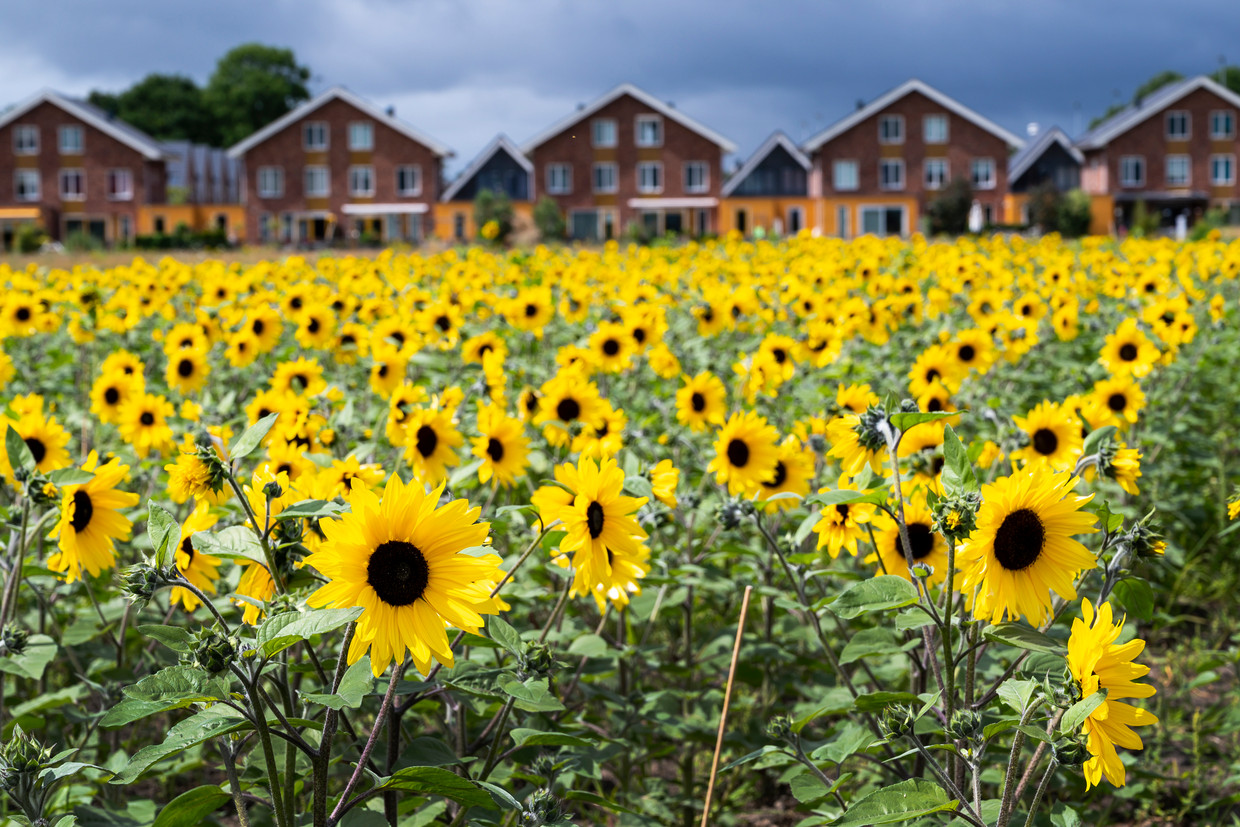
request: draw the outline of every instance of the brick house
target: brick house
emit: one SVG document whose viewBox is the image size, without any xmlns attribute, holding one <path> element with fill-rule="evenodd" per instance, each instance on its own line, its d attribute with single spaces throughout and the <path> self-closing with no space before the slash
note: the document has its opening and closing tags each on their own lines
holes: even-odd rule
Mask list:
<svg viewBox="0 0 1240 827">
<path fill-rule="evenodd" d="M 810 179 L 810 196 L 816 200 L 815 228 L 825 233 L 845 237 L 863 233 L 906 235 L 917 229 L 920 217 L 941 188 L 958 176 L 970 180 L 987 223 L 1001 220 L 1009 154 L 1025 144 L 1020 138 L 920 80 L 912 79 L 860 108 L 809 139 L 802 147 L 813 163 Z"/>
<path fill-rule="evenodd" d="M 0 235 L 5 249 L 9 248 L 20 223 L 35 223 L 55 241 L 82 232 L 108 244 L 131 241 L 136 232 L 138 213 L 144 205 L 165 201 L 165 165 L 161 147 L 155 140 L 88 103 L 46 89 L 0 115 Z"/>
<path fill-rule="evenodd" d="M 259 242 L 312 243 L 369 237 L 385 241 L 419 241 L 433 233 L 435 204 L 442 189 L 442 161 L 453 154 L 448 147 L 396 119 L 393 110 L 383 110 L 343 88 L 337 86 L 308 101 L 228 149 L 228 155 L 243 162 L 242 198 L 246 208 L 247 238 Z"/>
<path fill-rule="evenodd" d="M 1236 184 L 1237 120 L 1240 115 L 1240 96 L 1205 75 L 1172 83 L 1122 109 L 1078 138 L 1075 146 L 1083 153 L 1082 188 L 1092 196 L 1095 219 L 1090 232 L 1106 233 L 1131 226 L 1138 202 L 1157 215 L 1161 226 L 1173 225 L 1178 217 L 1185 214 L 1190 224 L 1211 207 L 1220 207 L 1233 213 L 1240 212 L 1240 193 Z"/>
<path fill-rule="evenodd" d="M 564 213 L 571 239 L 598 240 L 618 236 L 631 222 L 640 222 L 649 234 L 677 233 L 700 235 L 717 231 L 723 155 L 737 149 L 729 140 L 631 84 L 622 84 L 589 104 L 583 106 L 522 145 L 522 151 L 534 166 L 532 197 L 551 196 Z"/>
<path fill-rule="evenodd" d="M 513 206 L 513 231 L 518 234 L 527 234 L 532 225 L 532 186 L 533 164 L 510 139 L 501 134 L 491 141 L 470 163 L 444 191 L 437 209 L 439 214 L 435 234 L 443 240 L 466 242 L 476 239 L 479 228 L 475 226 L 473 206 L 475 198 L 484 190 L 505 195 Z"/>
<path fill-rule="evenodd" d="M 726 233 L 734 230 L 744 235 L 769 232 L 778 235 L 794 235 L 806 226 L 814 208 L 808 194 L 808 179 L 812 164 L 808 156 L 782 131 L 775 131 L 723 185 L 720 212 L 720 233 Z"/>
</svg>

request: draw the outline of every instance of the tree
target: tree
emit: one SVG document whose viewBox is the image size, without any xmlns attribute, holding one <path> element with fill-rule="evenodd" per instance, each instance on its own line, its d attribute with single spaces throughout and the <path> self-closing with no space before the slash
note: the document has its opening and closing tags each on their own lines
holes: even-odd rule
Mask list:
<svg viewBox="0 0 1240 827">
<path fill-rule="evenodd" d="M 1177 82 L 1184 79 L 1183 75 L 1173 70 L 1162 70 L 1137 87 L 1130 103 L 1126 102 L 1112 105 L 1100 116 L 1092 120 L 1089 125 L 1091 129 L 1131 105 L 1136 105 L 1145 98 L 1167 85 Z"/>
<path fill-rule="evenodd" d="M 150 74 L 126 90 L 113 94 L 93 90 L 89 96 L 89 102 L 159 140 L 188 140 L 198 143 L 215 144 L 215 122 L 206 108 L 203 98 L 203 92 L 192 79 L 178 75 Z"/>
<path fill-rule="evenodd" d="M 505 192 L 495 193 L 488 189 L 483 189 L 477 195 L 474 202 L 474 219 L 480 239 L 502 245 L 512 231 L 514 212 L 511 201 Z"/>
<path fill-rule="evenodd" d="M 564 217 L 555 200 L 547 196 L 543 196 L 536 202 L 533 212 L 533 219 L 542 241 L 555 241 L 562 240 L 566 234 L 566 225 Z"/>
<path fill-rule="evenodd" d="M 973 201 L 973 191 L 971 183 L 962 177 L 957 177 L 950 182 L 933 201 L 928 204 L 926 211 L 932 234 L 942 234 L 959 235 L 967 231 L 969 214 Z"/>
<path fill-rule="evenodd" d="M 1063 197 L 1060 203 L 1057 218 L 1057 226 L 1059 231 L 1064 237 L 1073 238 L 1085 235 L 1088 231 L 1092 221 L 1091 200 L 1088 194 L 1079 188 L 1070 191 Z"/>
<path fill-rule="evenodd" d="M 205 105 L 219 127 L 219 143 L 226 146 L 237 142 L 285 114 L 297 105 L 310 97 L 307 84 L 312 74 L 308 68 L 297 63 L 292 50 L 255 43 L 248 43 L 236 47 L 220 58 L 204 92 Z"/>
<path fill-rule="evenodd" d="M 1027 204 L 1028 220 L 1030 226 L 1036 227 L 1042 232 L 1052 232 L 1059 227 L 1062 196 L 1052 181 L 1048 180 L 1038 185 L 1030 191 Z"/>
</svg>

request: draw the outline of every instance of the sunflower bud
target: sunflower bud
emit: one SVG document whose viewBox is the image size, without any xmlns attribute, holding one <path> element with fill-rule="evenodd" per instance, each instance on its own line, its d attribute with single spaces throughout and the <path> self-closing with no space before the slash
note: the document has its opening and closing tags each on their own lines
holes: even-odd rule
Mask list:
<svg viewBox="0 0 1240 827">
<path fill-rule="evenodd" d="M 898 704 L 887 707 L 879 720 L 880 730 L 884 736 L 890 740 L 894 740 L 911 732 L 917 716 L 912 707 L 902 704 Z"/>
<path fill-rule="evenodd" d="M 187 659 L 193 664 L 213 675 L 224 672 L 235 659 L 241 642 L 236 638 L 226 636 L 218 626 L 200 629 L 191 636 L 191 652 Z"/>
<path fill-rule="evenodd" d="M 980 493 L 973 492 L 940 499 L 933 506 L 934 522 L 934 529 L 950 541 L 958 542 L 968 537 L 976 527 L 976 516 L 981 503 Z"/>
<path fill-rule="evenodd" d="M 1166 544 L 1156 526 L 1152 525 L 1150 521 L 1152 513 L 1133 526 L 1121 537 L 1121 542 L 1127 545 L 1133 555 L 1138 558 L 1161 557 L 1165 552 Z"/>
<path fill-rule="evenodd" d="M 548 827 L 562 823 L 565 813 L 561 802 L 550 790 L 544 788 L 534 792 L 528 800 L 521 816 L 521 824 L 525 827 Z"/>
<path fill-rule="evenodd" d="M 734 500 L 730 500 L 716 507 L 716 518 L 725 530 L 729 530 L 734 529 L 739 526 L 745 515 L 740 503 Z"/>
<path fill-rule="evenodd" d="M 283 490 L 279 483 L 273 480 L 264 485 L 263 490 L 264 495 L 269 502 L 278 498 L 283 495 Z"/>
<path fill-rule="evenodd" d="M 911 399 L 905 399 L 901 401 L 900 408 L 900 413 L 916 413 L 920 412 L 920 408 L 915 400 Z"/>
<path fill-rule="evenodd" d="M 549 755 L 543 754 L 539 754 L 534 760 L 531 765 L 532 772 L 539 777 L 545 779 L 549 783 L 554 780 L 558 772 L 555 759 Z"/>
<path fill-rule="evenodd" d="M 1086 762 L 1091 756 L 1086 736 L 1079 732 L 1057 738 L 1052 743 L 1052 754 L 1059 764 L 1067 766 L 1078 766 Z"/>
<path fill-rule="evenodd" d="M 165 579 L 155 567 L 144 561 L 124 570 L 121 587 L 127 598 L 133 603 L 141 607 L 151 600 L 154 594 L 164 584 Z"/>
<path fill-rule="evenodd" d="M 37 473 L 31 480 L 29 491 L 30 498 L 35 505 L 45 507 L 58 503 L 60 496 L 59 491 L 53 483 Z"/>
<path fill-rule="evenodd" d="M 982 731 L 982 718 L 979 712 L 967 709 L 961 709 L 954 712 L 947 728 L 947 733 L 951 738 L 961 741 L 970 741 L 976 738 Z"/>
<path fill-rule="evenodd" d="M 520 659 L 520 670 L 526 676 L 542 676 L 548 674 L 555 665 L 555 658 L 552 650 L 544 644 L 536 643 L 531 643 L 526 648 Z"/>
<path fill-rule="evenodd" d="M 790 742 L 795 736 L 792 726 L 793 724 L 792 717 L 781 715 L 773 718 L 768 721 L 766 729 L 766 733 L 769 738 L 774 741 L 781 741 Z"/>
<path fill-rule="evenodd" d="M 876 406 L 869 406 L 866 411 L 859 416 L 859 420 L 854 430 L 861 445 L 871 452 L 881 451 L 887 447 L 886 433 L 890 431 L 890 427 L 887 422 L 887 415 L 885 410 Z"/>
<path fill-rule="evenodd" d="M 818 454 L 824 454 L 828 450 L 830 446 L 825 437 L 821 434 L 814 433 L 809 435 L 808 443 L 811 450 Z"/>
<path fill-rule="evenodd" d="M 30 633 L 24 629 L 6 624 L 0 632 L 0 657 L 20 655 L 25 649 Z"/>
</svg>

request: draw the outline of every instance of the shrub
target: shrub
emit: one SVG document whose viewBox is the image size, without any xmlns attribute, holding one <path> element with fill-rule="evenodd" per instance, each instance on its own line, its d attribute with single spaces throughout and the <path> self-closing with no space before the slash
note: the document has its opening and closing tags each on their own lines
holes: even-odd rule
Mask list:
<svg viewBox="0 0 1240 827">
<path fill-rule="evenodd" d="M 968 229 L 968 219 L 973 200 L 973 190 L 970 182 L 960 176 L 950 182 L 933 201 L 929 203 L 926 210 L 932 234 L 942 234 L 957 235 L 965 233 Z"/>
<path fill-rule="evenodd" d="M 26 223 L 21 225 L 16 229 L 13 242 L 14 251 L 25 254 L 38 252 L 48 238 L 42 229 L 33 223 Z"/>
<path fill-rule="evenodd" d="M 1062 197 L 1059 205 L 1056 225 L 1062 236 L 1069 238 L 1079 237 L 1088 233 L 1092 218 L 1090 196 L 1079 188 L 1070 191 Z"/>
<path fill-rule="evenodd" d="M 505 243 L 513 228 L 513 207 L 507 194 L 502 192 L 496 193 L 485 189 L 478 193 L 474 203 L 474 218 L 478 233 L 479 239 L 501 245 Z M 482 230 L 486 227 L 491 238 L 484 237 Z"/>
<path fill-rule="evenodd" d="M 542 241 L 560 240 L 566 237 L 566 225 L 564 216 L 555 200 L 548 196 L 542 196 L 535 205 L 533 212 L 533 220 Z"/>
<path fill-rule="evenodd" d="M 66 250 L 77 253 L 84 252 L 93 252 L 102 250 L 104 246 L 103 242 L 97 237 L 85 231 L 76 231 L 67 235 L 63 242 Z"/>
<path fill-rule="evenodd" d="M 1063 196 L 1051 181 L 1046 181 L 1030 190 L 1027 206 L 1029 225 L 1037 228 L 1044 233 L 1054 232 L 1059 226 L 1060 213 L 1063 202 Z"/>
</svg>

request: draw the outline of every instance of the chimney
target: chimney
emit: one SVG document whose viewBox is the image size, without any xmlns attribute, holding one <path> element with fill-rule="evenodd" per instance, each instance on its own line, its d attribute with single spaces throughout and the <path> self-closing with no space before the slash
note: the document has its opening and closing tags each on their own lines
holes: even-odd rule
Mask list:
<svg viewBox="0 0 1240 827">
<path fill-rule="evenodd" d="M 396 111 L 394 106 L 390 105 L 386 107 L 386 114 L 390 117 L 394 117 Z"/>
<path fill-rule="evenodd" d="M 860 99 L 856 99 L 855 104 L 855 109 L 860 110 L 864 108 L 866 104 L 864 100 Z"/>
</svg>

